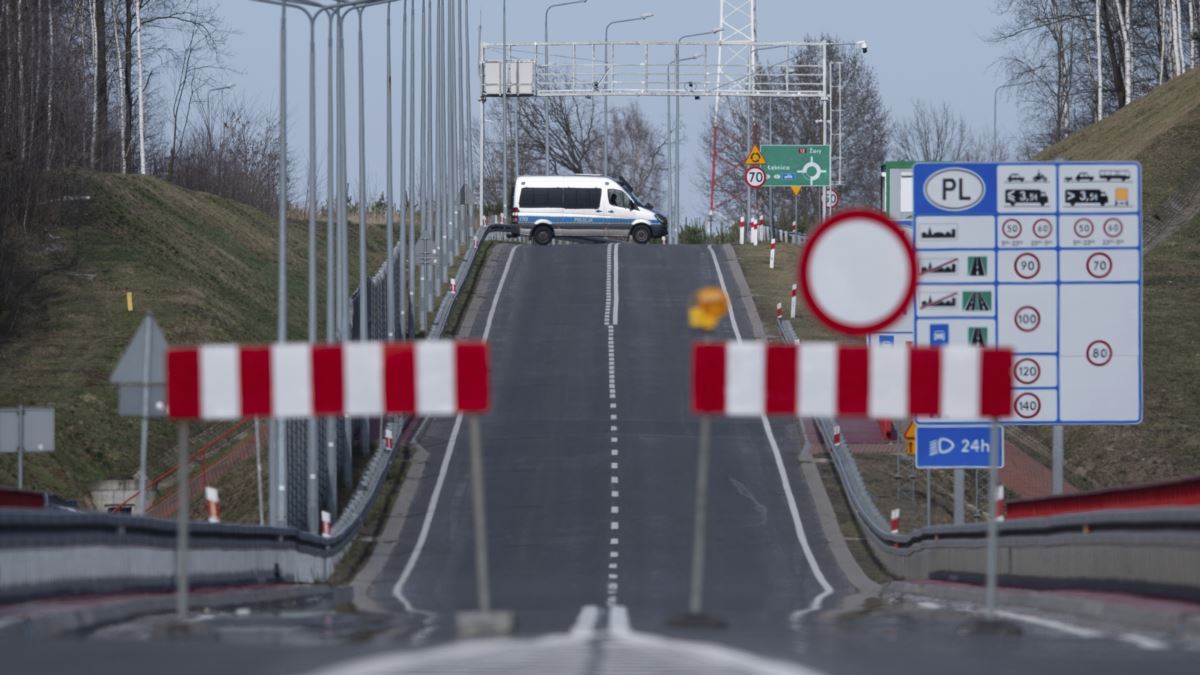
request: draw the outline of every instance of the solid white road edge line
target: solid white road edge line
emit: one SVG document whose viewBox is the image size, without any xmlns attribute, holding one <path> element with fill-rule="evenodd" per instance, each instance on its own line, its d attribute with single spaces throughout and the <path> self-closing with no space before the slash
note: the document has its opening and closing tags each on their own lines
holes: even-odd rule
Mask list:
<svg viewBox="0 0 1200 675">
<path fill-rule="evenodd" d="M 463 415 L 456 416 L 447 444 L 446 450 L 430 500 L 417 540 L 405 566 L 393 589 L 393 594 L 407 611 L 424 614 L 432 618 L 431 613 L 415 609 L 404 593 L 404 586 L 418 562 L 433 521 L 450 462 L 453 455 Z M 497 286 L 485 324 L 483 335 L 484 341 L 489 336 L 495 314 L 515 253 L 519 247 L 514 246 L 510 252 L 500 279 Z"/>
<path fill-rule="evenodd" d="M 612 322 L 613 327 L 619 324 L 619 244 L 613 244 L 613 261 L 612 269 L 613 291 Z"/>
<path fill-rule="evenodd" d="M 794 526 L 794 530 L 806 559 L 816 579 L 822 588 L 822 592 L 815 596 L 807 609 L 798 610 L 790 615 L 790 620 L 794 622 L 807 614 L 820 608 L 824 599 L 833 593 L 833 589 L 823 573 L 814 555 L 800 518 L 789 478 L 778 445 L 767 417 L 762 415 L 761 420 L 765 434 L 772 452 Z M 730 297 L 719 262 L 712 245 L 707 246 L 715 268 L 720 286 L 727 299 Z M 731 326 L 738 342 L 742 340 L 732 300 L 730 298 L 728 310 Z"/>
</svg>

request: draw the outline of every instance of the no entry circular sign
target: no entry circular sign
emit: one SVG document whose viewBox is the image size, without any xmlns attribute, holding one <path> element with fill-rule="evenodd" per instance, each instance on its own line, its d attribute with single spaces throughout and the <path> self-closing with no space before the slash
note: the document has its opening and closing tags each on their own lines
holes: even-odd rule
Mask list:
<svg viewBox="0 0 1200 675">
<path fill-rule="evenodd" d="M 910 305 L 915 291 L 917 263 L 911 242 L 895 223 L 880 213 L 864 210 L 842 212 L 821 224 L 811 236 L 802 253 L 799 270 L 799 281 L 805 301 L 816 316 L 829 327 L 846 334 L 860 335 L 878 331 L 896 321 Z"/>
</svg>

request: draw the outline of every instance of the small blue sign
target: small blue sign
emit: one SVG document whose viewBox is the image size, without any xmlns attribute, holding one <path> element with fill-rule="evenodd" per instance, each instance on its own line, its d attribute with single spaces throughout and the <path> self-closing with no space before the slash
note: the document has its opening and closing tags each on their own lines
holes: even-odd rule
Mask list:
<svg viewBox="0 0 1200 675">
<path fill-rule="evenodd" d="M 895 345 L 895 336 L 886 334 L 879 336 L 879 345 Z"/>
<path fill-rule="evenodd" d="M 918 425 L 915 436 L 915 464 L 918 469 L 972 469 L 989 468 L 989 455 L 992 443 L 990 425 L 943 426 L 939 425 Z M 1002 425 L 998 430 L 999 454 L 997 467 L 1004 467 L 1003 438 L 1004 434 Z"/>
<path fill-rule="evenodd" d="M 950 331 L 949 324 L 941 323 L 939 324 L 930 324 L 930 336 L 929 341 L 930 345 L 935 346 L 945 345 L 949 343 L 950 339 Z"/>
</svg>

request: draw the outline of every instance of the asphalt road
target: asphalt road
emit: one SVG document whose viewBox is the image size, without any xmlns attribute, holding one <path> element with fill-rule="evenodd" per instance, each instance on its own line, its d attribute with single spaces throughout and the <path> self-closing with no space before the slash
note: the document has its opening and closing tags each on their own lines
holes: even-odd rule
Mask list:
<svg viewBox="0 0 1200 675">
<path fill-rule="evenodd" d="M 206 639 L 170 642 L 155 639 L 156 618 L 108 628 L 86 641 L 6 645 L 3 672 L 127 672 L 130 662 L 169 664 L 173 672 L 339 673 L 444 672 L 656 673 L 907 672 L 922 673 L 1197 672 L 1197 652 L 1113 626 L 1083 626 L 1046 616 L 1007 614 L 1000 630 L 979 622 L 979 608 L 936 602 L 894 603 L 856 595 L 822 531 L 815 502 L 798 470 L 803 434 L 796 421 L 714 420 L 703 609 L 724 623 L 724 628 L 681 628 L 670 621 L 688 609 L 698 424 L 688 408 L 691 332 L 684 321 L 687 301 L 696 288 L 723 283 L 738 297 L 736 272 L 717 247 L 604 245 L 496 247 L 482 273 L 477 297 L 465 319 L 465 334 L 488 338 L 492 351 L 493 410 L 482 420 L 492 604 L 516 615 L 513 638 L 455 641 L 456 614 L 477 608 L 467 427 L 460 419 L 431 422 L 419 437 L 424 462 L 399 504 L 396 535 L 377 542 L 378 558 L 365 566 L 359 614 L 325 606 L 207 617 Z M 738 301 L 713 339 L 754 338 L 747 304 Z"/>
</svg>

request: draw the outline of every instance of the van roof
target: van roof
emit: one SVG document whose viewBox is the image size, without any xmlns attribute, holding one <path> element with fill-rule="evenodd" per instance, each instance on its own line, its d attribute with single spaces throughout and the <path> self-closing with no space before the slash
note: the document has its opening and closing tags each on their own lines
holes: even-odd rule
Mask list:
<svg viewBox="0 0 1200 675">
<path fill-rule="evenodd" d="M 597 174 L 591 175 L 581 174 L 579 175 L 537 175 L 519 176 L 516 181 L 516 185 L 560 185 L 581 184 L 594 185 L 608 183 L 619 185 L 615 179 Z"/>
</svg>

